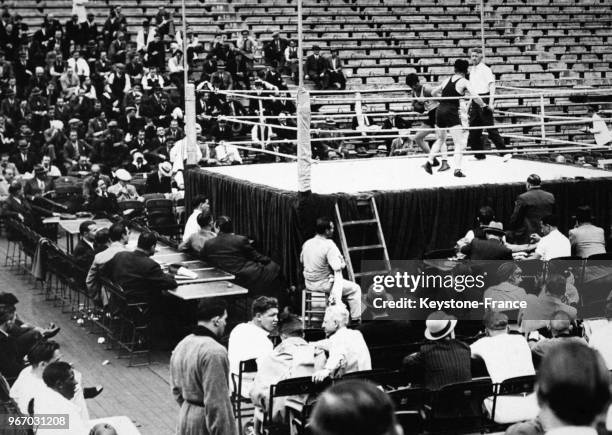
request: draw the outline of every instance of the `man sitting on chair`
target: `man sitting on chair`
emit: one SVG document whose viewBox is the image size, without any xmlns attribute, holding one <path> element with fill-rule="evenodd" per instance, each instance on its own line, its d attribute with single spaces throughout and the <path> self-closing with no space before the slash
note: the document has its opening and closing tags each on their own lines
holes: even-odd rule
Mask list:
<svg viewBox="0 0 612 435">
<path fill-rule="evenodd" d="M 330 304 L 339 303 L 344 296 L 347 301 L 353 323 L 361 319 L 361 289 L 358 284 L 344 279 L 342 275 L 342 270 L 346 265 L 342 255 L 332 239 L 334 231 L 334 223 L 327 217 L 317 218 L 316 227 L 317 234 L 312 238 L 306 241 L 303 245 L 300 260 L 304 268 L 303 272 L 307 290 L 328 293 Z"/>
</svg>

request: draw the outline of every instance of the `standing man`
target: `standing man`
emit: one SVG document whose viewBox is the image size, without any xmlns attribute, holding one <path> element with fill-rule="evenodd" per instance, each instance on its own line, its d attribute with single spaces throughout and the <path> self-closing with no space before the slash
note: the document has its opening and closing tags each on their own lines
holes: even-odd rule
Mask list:
<svg viewBox="0 0 612 435">
<path fill-rule="evenodd" d="M 180 406 L 179 419 L 176 433 L 187 434 L 236 435 L 237 431 L 232 409 L 228 384 L 229 374 L 229 363 L 226 349 L 217 340 L 224 334 L 227 318 L 226 304 L 219 298 L 203 299 L 198 306 L 197 325 L 192 334 L 186 337 L 177 345 L 172 354 L 170 364 L 171 387 L 174 398 Z"/>
<path fill-rule="evenodd" d="M 494 124 L 493 113 L 495 93 L 495 77 L 490 68 L 483 62 L 483 51 L 479 48 L 473 48 L 471 51 L 471 60 L 472 66 L 469 77 L 470 84 L 473 89 L 484 101 L 489 106 L 490 110 L 484 110 L 477 104 L 472 101 L 469 108 L 469 123 L 470 127 L 484 126 L 491 126 L 487 130 L 489 139 L 493 142 L 498 151 L 505 150 L 505 144 L 497 129 L 493 128 Z M 482 130 L 479 129 L 469 130 L 468 145 L 473 151 L 482 150 L 484 147 L 482 135 Z M 475 154 L 476 159 L 481 160 L 486 158 L 486 154 Z M 510 153 L 503 156 L 505 161 L 509 160 L 512 156 Z"/>
<path fill-rule="evenodd" d="M 430 152 L 428 160 L 423 166 L 426 172 L 431 175 L 435 156 L 441 151 L 445 154 L 447 147 L 446 143 L 447 131 L 450 132 L 454 145 L 454 156 L 455 162 L 454 177 L 466 177 L 461 168 L 463 153 L 467 144 L 467 133 L 465 121 L 460 115 L 460 99 L 466 95 L 472 97 L 474 102 L 486 111 L 490 110 L 486 104 L 472 88 L 471 83 L 467 80 L 469 63 L 463 59 L 457 59 L 454 64 L 454 74 L 432 91 L 432 95 L 444 97 L 436 111 L 436 129 L 437 139 Z M 443 158 L 438 173 L 451 169 L 447 161 Z M 450 99 L 447 97 L 455 97 Z"/>
<path fill-rule="evenodd" d="M 361 289 L 358 284 L 344 279 L 342 275 L 342 270 L 346 265 L 342 255 L 332 239 L 334 231 L 334 224 L 328 217 L 321 217 L 316 220 L 316 235 L 304 243 L 300 257 L 303 268 L 306 289 L 313 291 L 321 291 L 329 294 L 329 302 L 333 305 L 339 303 L 345 296 L 348 304 L 352 322 L 359 321 L 361 317 Z"/>
<path fill-rule="evenodd" d="M 513 233 L 513 243 L 520 244 L 524 244 L 528 242 L 531 234 L 538 233 L 540 228 L 540 220 L 545 216 L 552 214 L 555 204 L 555 198 L 553 194 L 541 189 L 541 178 L 536 174 L 531 174 L 526 181 L 526 192 L 518 196 L 515 202 L 515 206 L 509 222 L 509 228 Z"/>
</svg>

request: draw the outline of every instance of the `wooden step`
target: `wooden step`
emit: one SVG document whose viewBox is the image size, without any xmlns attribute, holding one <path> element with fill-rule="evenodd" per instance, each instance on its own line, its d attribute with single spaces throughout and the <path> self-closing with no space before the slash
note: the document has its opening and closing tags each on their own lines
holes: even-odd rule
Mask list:
<svg viewBox="0 0 612 435">
<path fill-rule="evenodd" d="M 378 221 L 375 219 L 367 219 L 363 220 L 356 220 L 343 222 L 342 225 L 345 226 L 363 225 L 370 224 L 374 224 Z"/>
<path fill-rule="evenodd" d="M 376 244 L 374 245 L 366 245 L 353 247 L 349 247 L 348 250 L 350 252 L 361 251 L 379 249 L 385 248 L 383 244 Z"/>
</svg>

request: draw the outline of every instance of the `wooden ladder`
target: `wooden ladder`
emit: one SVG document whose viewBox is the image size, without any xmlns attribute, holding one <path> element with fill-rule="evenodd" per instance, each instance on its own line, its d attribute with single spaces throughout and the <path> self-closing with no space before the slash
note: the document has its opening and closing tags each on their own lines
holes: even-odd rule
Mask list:
<svg viewBox="0 0 612 435">
<path fill-rule="evenodd" d="M 363 219 L 348 221 L 343 222 L 337 202 L 335 206 L 336 219 L 338 224 L 338 232 L 344 257 L 347 265 L 348 279 L 355 282 L 360 283 L 362 277 L 375 275 L 388 274 L 391 270 L 391 266 L 387 248 L 379 217 L 376 203 L 373 196 L 368 196 L 357 199 L 357 205 L 358 209 L 371 217 Z M 372 259 L 378 261 L 382 261 L 383 270 L 360 270 L 356 273 L 351 254 L 366 251 L 371 251 L 377 250 L 382 252 L 382 258 Z M 365 234 L 375 228 L 376 232 L 376 242 L 372 244 L 349 246 L 347 239 L 346 228 L 355 226 L 362 227 Z"/>
</svg>

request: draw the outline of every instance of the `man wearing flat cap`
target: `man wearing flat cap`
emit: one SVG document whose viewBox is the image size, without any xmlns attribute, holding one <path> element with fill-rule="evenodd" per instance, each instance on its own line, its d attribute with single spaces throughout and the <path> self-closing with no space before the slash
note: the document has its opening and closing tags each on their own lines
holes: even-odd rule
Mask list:
<svg viewBox="0 0 612 435">
<path fill-rule="evenodd" d="M 258 359 L 256 364 L 258 368 L 250 394 L 252 401 L 256 408 L 255 418 L 261 419 L 268 406 L 270 386 L 277 383 L 281 380 L 312 375 L 314 371 L 314 346 L 304 340 L 304 329 L 300 318 L 292 314 L 284 314 L 279 317 L 277 328 L 282 342 L 270 353 Z M 284 405 L 275 403 L 275 408 L 278 412 L 272 417 L 276 419 L 284 413 Z M 284 400 L 290 399 L 292 404 L 297 400 L 305 399 L 305 397 L 294 396 Z"/>
<path fill-rule="evenodd" d="M 279 67 L 282 68 L 284 67 L 284 52 L 288 45 L 286 38 L 281 38 L 278 31 L 274 31 L 272 35 L 272 40 L 268 42 L 264 50 L 266 63 L 270 64 L 274 61 L 278 62 Z"/>
</svg>

